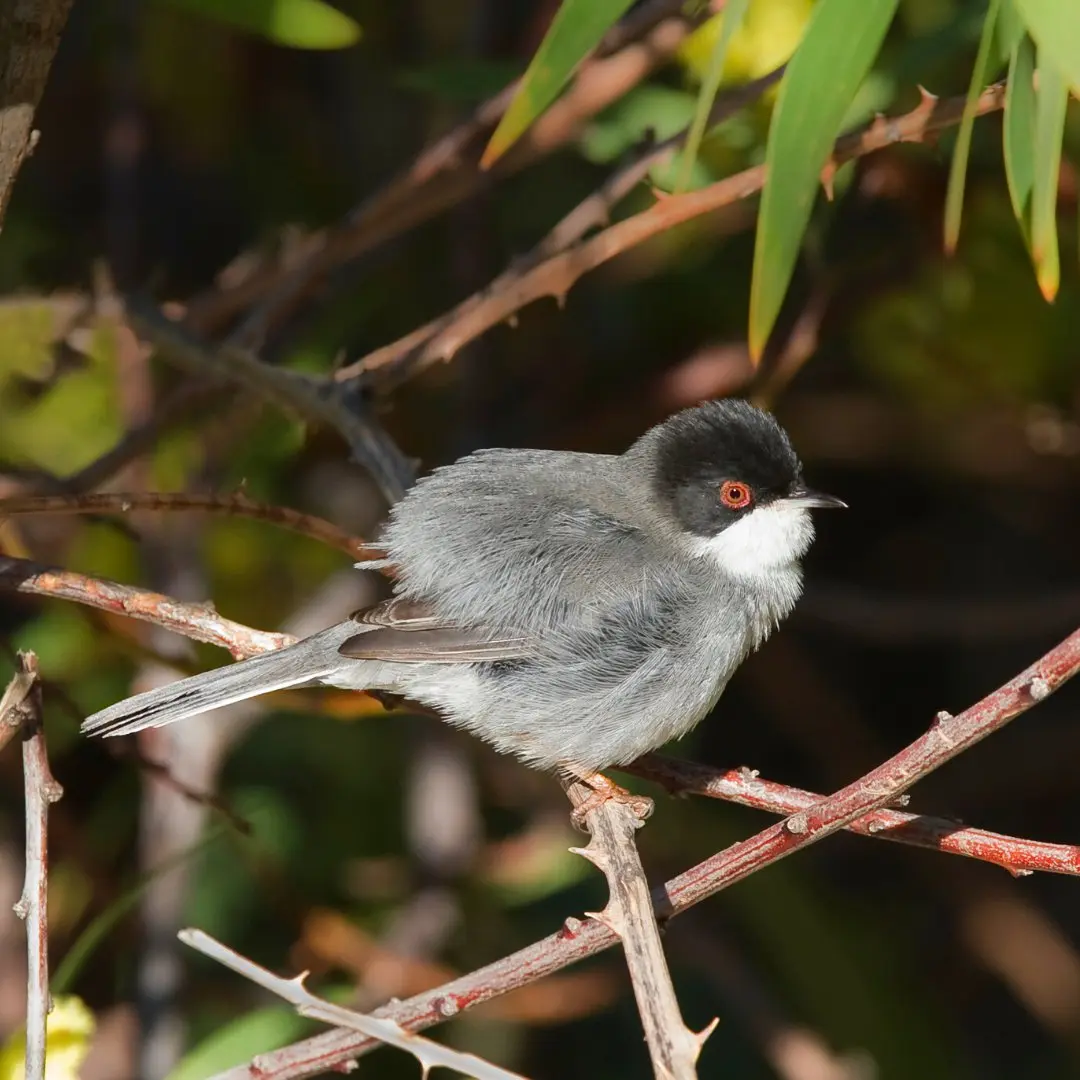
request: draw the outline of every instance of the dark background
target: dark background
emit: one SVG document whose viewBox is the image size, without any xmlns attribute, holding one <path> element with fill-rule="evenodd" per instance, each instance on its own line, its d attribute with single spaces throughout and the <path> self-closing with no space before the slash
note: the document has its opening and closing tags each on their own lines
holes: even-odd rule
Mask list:
<svg viewBox="0 0 1080 1080">
<path fill-rule="evenodd" d="M 835 201 L 819 205 L 767 370 L 754 384 L 744 341 L 753 241 L 753 205 L 735 206 L 664 235 L 584 277 L 562 309 L 545 299 L 398 390 L 379 415 L 402 449 L 430 467 L 482 445 L 621 450 L 647 426 L 704 397 L 755 391 L 774 404 L 816 486 L 844 497 L 851 511 L 821 518 L 802 603 L 782 632 L 743 666 L 716 711 L 676 752 L 825 793 L 846 784 L 921 733 L 939 709 L 958 711 L 1008 679 L 1076 626 L 1080 607 L 1080 399 L 1075 174 L 1064 164 L 1060 210 L 1063 286 L 1054 306 L 1043 303 L 1009 206 L 1000 159 L 1000 117 L 977 122 L 960 252 L 941 255 L 941 214 L 951 142 L 879 152 L 840 176 Z M 217 792 L 256 828 L 247 839 L 104 745 L 78 739 L 78 718 L 161 676 L 163 655 L 189 671 L 225 657 L 69 604 L 0 597 L 4 649 L 35 648 L 48 678 L 47 727 L 53 766 L 67 793 L 53 811 L 51 945 L 55 968 L 102 913 L 119 916 L 70 981 L 100 1022 L 86 1077 L 151 1076 L 217 1033 L 235 1040 L 200 1076 L 312 1029 L 241 980 L 172 946 L 175 926 L 196 924 L 278 971 L 314 970 L 319 984 L 370 1006 L 488 962 L 603 904 L 603 879 L 564 850 L 574 842 L 558 785 L 425 718 L 384 713 L 360 696 L 302 692 L 172 729 L 142 747 L 190 785 Z M 66 475 L 90 462 L 190 377 L 132 350 L 108 304 L 114 286 L 181 303 L 215 288 L 215 276 L 242 252 L 274 252 L 339 219 L 528 61 L 555 6 L 547 0 L 363 3 L 343 4 L 365 31 L 359 46 L 337 53 L 287 51 L 162 4 L 76 2 L 37 120 L 44 138 L 21 174 L 0 246 L 0 493 L 13 494 L 43 471 Z M 685 1016 L 694 1028 L 721 1017 L 700 1061 L 702 1077 L 985 1079 L 1080 1077 L 1080 882 L 1044 874 L 1017 880 L 989 865 L 842 834 L 738 885 L 671 924 L 666 940 Z M 347 266 L 276 329 L 263 354 L 267 361 L 319 373 L 395 339 L 484 285 L 608 175 L 595 146 L 628 147 L 694 98 L 686 70 L 677 63 L 657 71 L 630 111 L 601 114 L 580 139 Z M 251 521 L 142 513 L 122 520 L 38 517 L 0 524 L 4 550 L 200 600 L 251 626 L 317 629 L 372 597 L 344 555 Z M 369 536 L 386 508 L 338 440 L 240 392 L 221 390 L 106 486 L 112 490 L 234 491 L 313 512 Z M 917 787 L 913 807 L 999 831 L 1064 843 L 1080 839 L 1080 689 L 1073 685 Z M 442 1027 L 435 1034 L 536 1078 L 645 1078 L 650 1070 L 621 956 L 613 950 L 539 994 Z M 910 109 L 918 82 L 943 95 L 965 91 L 984 5 L 906 0 L 860 108 Z M 763 814 L 704 800 L 673 800 L 641 783 L 658 805 L 639 842 L 651 879 L 666 878 L 768 823 Z M 13 902 L 21 885 L 22 785 L 18 753 L 0 756 L 0 895 Z M 709 140 L 705 163 L 715 177 L 761 159 L 765 118 L 756 109 Z M 0 919 L 0 1027 L 8 1033 L 22 1021 L 21 925 Z M 360 1064 L 362 1077 L 415 1076 L 416 1064 L 385 1048 Z M 139 875 L 202 838 L 206 842 L 129 907 Z M 64 319 L 80 296 L 97 305 L 77 332 Z M 147 993 L 154 958 L 167 973 L 162 995 Z M 792 326 L 811 338 L 805 355 L 783 339 Z M 649 205 L 643 186 L 618 213 Z M 1074 114 L 1065 150 L 1080 146 Z"/>
</svg>

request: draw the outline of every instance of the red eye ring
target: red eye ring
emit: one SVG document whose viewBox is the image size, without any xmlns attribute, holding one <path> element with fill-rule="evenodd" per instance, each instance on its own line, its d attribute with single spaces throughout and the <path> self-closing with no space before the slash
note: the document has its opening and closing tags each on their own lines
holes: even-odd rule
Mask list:
<svg viewBox="0 0 1080 1080">
<path fill-rule="evenodd" d="M 751 489 L 744 483 L 729 480 L 722 483 L 719 494 L 720 500 L 728 509 L 739 510 L 748 507 L 752 501 Z"/>
</svg>

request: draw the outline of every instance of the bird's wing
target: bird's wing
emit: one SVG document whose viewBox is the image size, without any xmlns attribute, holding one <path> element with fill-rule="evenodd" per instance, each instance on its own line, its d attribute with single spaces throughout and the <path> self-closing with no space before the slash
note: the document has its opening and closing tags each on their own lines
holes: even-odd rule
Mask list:
<svg viewBox="0 0 1080 1080">
<path fill-rule="evenodd" d="M 445 621 L 464 627 L 485 627 L 493 638 L 512 632 L 540 637 L 578 619 L 595 617 L 618 598 L 636 594 L 655 559 L 662 556 L 641 526 L 640 512 L 614 457 L 537 451 L 490 450 L 469 456 L 420 480 L 393 511 L 379 542 L 398 569 L 397 595 L 428 603 Z"/>
<path fill-rule="evenodd" d="M 494 635 L 481 629 L 460 626 L 442 619 L 426 603 L 403 597 L 396 597 L 356 613 L 351 618 L 360 626 L 372 627 L 347 640 L 338 651 L 349 658 L 405 663 L 463 663 L 518 659 L 529 655 L 528 640 L 523 636 Z"/>
</svg>

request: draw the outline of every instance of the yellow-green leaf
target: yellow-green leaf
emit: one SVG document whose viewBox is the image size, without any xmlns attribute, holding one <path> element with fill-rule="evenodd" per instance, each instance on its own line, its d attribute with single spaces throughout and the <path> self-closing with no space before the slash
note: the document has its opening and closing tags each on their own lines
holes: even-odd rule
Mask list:
<svg viewBox="0 0 1080 1080">
<path fill-rule="evenodd" d="M 631 5 L 632 0 L 563 0 L 541 44 L 524 75 L 511 103 L 486 148 L 481 161 L 482 168 L 490 167 L 523 133 L 555 99 L 576 68 L 598 44 L 605 33 Z"/>
<path fill-rule="evenodd" d="M 1056 297 L 1060 276 L 1056 212 L 1062 144 L 1068 96 L 1068 84 L 1053 60 L 1040 45 L 1037 54 L 1037 73 L 1035 136 L 1031 209 L 1031 251 L 1040 290 L 1049 302 Z"/>
<path fill-rule="evenodd" d="M 954 252 L 959 238 L 967 167 L 970 149 L 976 101 L 986 84 L 986 76 L 990 61 L 995 28 L 1000 6 L 1000 0 L 990 0 L 982 32 L 952 159 L 944 214 L 944 241 L 946 251 L 950 254 Z"/>
<path fill-rule="evenodd" d="M 77 996 L 55 996 L 52 1009 L 46 1019 L 46 1080 L 78 1080 L 82 1064 L 89 1050 L 90 1041 L 95 1029 L 95 1019 L 89 1008 Z M 26 1031 L 23 1026 L 0 1049 L 0 1080 L 25 1080 Z"/>
<path fill-rule="evenodd" d="M 820 0 L 812 15 L 802 42 L 790 61 L 780 89 L 767 144 L 766 159 L 768 174 L 759 215 L 751 290 L 749 338 L 751 355 L 759 359 L 776 319 L 792 275 L 802 239 L 808 225 L 821 174 L 849 106 L 872 65 L 894 15 L 899 0 Z"/>
<path fill-rule="evenodd" d="M 266 38 L 279 45 L 305 49 L 337 49 L 353 45 L 360 38 L 360 27 L 354 20 L 322 0 L 167 0 L 173 5 Z"/>
<path fill-rule="evenodd" d="M 686 190 L 721 80 L 730 43 L 735 34 L 743 24 L 750 0 L 728 0 L 721 17 L 720 31 L 710 57 L 704 80 L 700 89 L 695 112 L 680 163 L 676 191 Z"/>
<path fill-rule="evenodd" d="M 1031 247 L 1031 203 L 1034 175 L 1036 98 L 1034 89 L 1035 45 L 1031 38 L 1024 35 L 1014 47 L 1010 62 L 1004 109 L 1003 134 L 1003 151 L 1005 168 L 1011 203 L 1029 251 Z"/>
<path fill-rule="evenodd" d="M 1046 57 L 1053 61 L 1064 80 L 1080 92 L 1080 2 L 1076 0 L 1014 0 L 1016 7 L 1030 34 Z"/>
</svg>

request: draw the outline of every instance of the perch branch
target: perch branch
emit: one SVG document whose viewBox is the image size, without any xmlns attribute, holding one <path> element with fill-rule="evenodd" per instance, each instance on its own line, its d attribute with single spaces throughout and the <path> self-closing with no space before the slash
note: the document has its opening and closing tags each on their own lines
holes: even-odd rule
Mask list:
<svg viewBox="0 0 1080 1080">
<path fill-rule="evenodd" d="M 388 1044 L 411 1054 L 420 1062 L 425 1077 L 433 1067 L 449 1068 L 479 1080 L 525 1080 L 519 1075 L 493 1065 L 471 1054 L 463 1053 L 408 1032 L 392 1021 L 367 1015 L 335 1005 L 310 993 L 304 985 L 307 972 L 292 979 L 282 978 L 232 950 L 204 932 L 196 929 L 183 929 L 177 935 L 183 943 L 281 998 L 293 1006 L 300 1015 L 355 1031 L 368 1038 Z"/>
<path fill-rule="evenodd" d="M 936 817 L 890 809 L 878 809 L 848 824 L 848 831 L 864 836 L 956 855 L 997 865 L 1018 878 L 1039 871 L 1080 877 L 1080 846 L 1042 842 L 1004 835 Z M 761 778 L 755 770 L 744 768 L 726 770 L 650 753 L 623 770 L 660 784 L 673 794 L 692 794 L 735 803 L 776 814 L 791 815 L 805 811 L 821 801 L 825 796 Z"/>
<path fill-rule="evenodd" d="M 684 222 L 735 203 L 760 191 L 766 180 L 766 166 L 758 165 L 698 190 L 678 195 L 664 195 L 648 209 L 619 222 L 602 232 L 538 263 L 522 273 L 510 272 L 453 309 L 441 322 L 443 326 L 419 347 L 411 335 L 338 372 L 341 380 L 361 370 L 384 368 L 384 378 L 396 383 L 403 376 L 394 370 L 397 364 L 407 365 L 409 373 L 452 358 L 460 348 L 536 300 L 549 295 L 561 303 L 578 278 L 633 247 Z M 926 93 L 919 106 L 903 116 L 891 119 L 880 117 L 862 129 L 837 140 L 829 163 L 822 175 L 826 183 L 839 165 L 895 143 L 923 141 L 933 134 L 961 121 L 966 99 L 961 96 L 942 101 Z M 999 110 L 1004 106 L 1005 83 L 990 86 L 976 101 L 975 114 L 981 115 Z"/>
<path fill-rule="evenodd" d="M 127 513 L 135 511 L 181 511 L 224 514 L 264 521 L 320 542 L 359 560 L 374 557 L 372 551 L 358 538 L 350 535 L 324 519 L 287 508 L 257 502 L 240 493 L 225 495 L 211 495 L 180 493 L 110 493 L 101 494 L 42 496 L 19 496 L 0 500 L 0 518 L 18 515 Z"/>
<path fill-rule="evenodd" d="M 655 1074 L 658 1080 L 697 1080 L 696 1062 L 702 1046 L 718 1022 L 715 1018 L 700 1035 L 691 1031 L 683 1020 L 664 952 L 646 876 L 635 843 L 635 833 L 641 822 L 627 804 L 610 799 L 586 813 L 585 822 L 591 836 L 587 847 L 572 849 L 598 867 L 608 881 L 609 901 L 602 912 L 586 914 L 616 934 L 622 943 Z M 577 808 L 596 796 L 584 783 L 574 782 L 568 789 L 568 797 Z"/>
<path fill-rule="evenodd" d="M 209 605 L 183 603 L 157 593 L 38 564 L 27 560 L 0 555 L 0 588 L 70 600 L 114 614 L 121 615 L 152 623 L 190 638 L 227 649 L 237 660 L 287 646 L 296 640 L 291 635 L 256 630 L 222 617 Z"/>
<path fill-rule="evenodd" d="M 48 875 L 48 807 L 62 797 L 63 790 L 51 774 L 42 725 L 42 703 L 37 658 L 33 653 L 20 653 L 18 670 L 0 702 L 0 725 L 19 728 L 22 736 L 25 795 L 25 879 L 21 897 L 15 906 L 15 912 L 26 924 L 28 970 L 25 1075 L 28 1080 L 44 1080 L 45 1072 L 47 1015 L 51 1007 L 49 989 L 47 895 Z"/>
<path fill-rule="evenodd" d="M 730 847 L 666 883 L 652 895 L 659 916 L 670 917 L 788 855 L 822 839 L 901 796 L 908 787 L 1050 695 L 1080 668 L 1080 629 L 1004 685 L 956 717 L 940 712 L 929 730 L 895 756 L 830 797 Z M 403 1002 L 393 1002 L 375 1012 L 413 1030 L 426 1028 L 491 998 L 531 982 L 614 945 L 618 936 L 600 921 L 569 918 L 559 931 L 483 968 Z M 216 1080 L 293 1080 L 344 1065 L 375 1045 L 372 1041 L 344 1031 L 332 1031 L 259 1057 L 257 1071 L 245 1065 L 217 1075 Z"/>
<path fill-rule="evenodd" d="M 0 556 L 0 588 L 68 600 L 116 614 L 147 621 L 183 635 L 228 650 L 237 660 L 294 643 L 292 635 L 257 630 L 219 616 L 211 606 L 180 602 L 139 588 L 47 567 L 19 558 Z M 964 826 L 948 820 L 883 808 L 846 827 L 860 835 L 958 855 L 998 865 L 1018 876 L 1037 871 L 1080 876 L 1080 847 L 1029 840 Z M 824 796 L 763 779 L 748 769 L 725 770 L 650 754 L 623 770 L 659 783 L 674 792 L 684 792 L 738 803 L 780 815 L 798 814 L 821 801 Z"/>
</svg>

